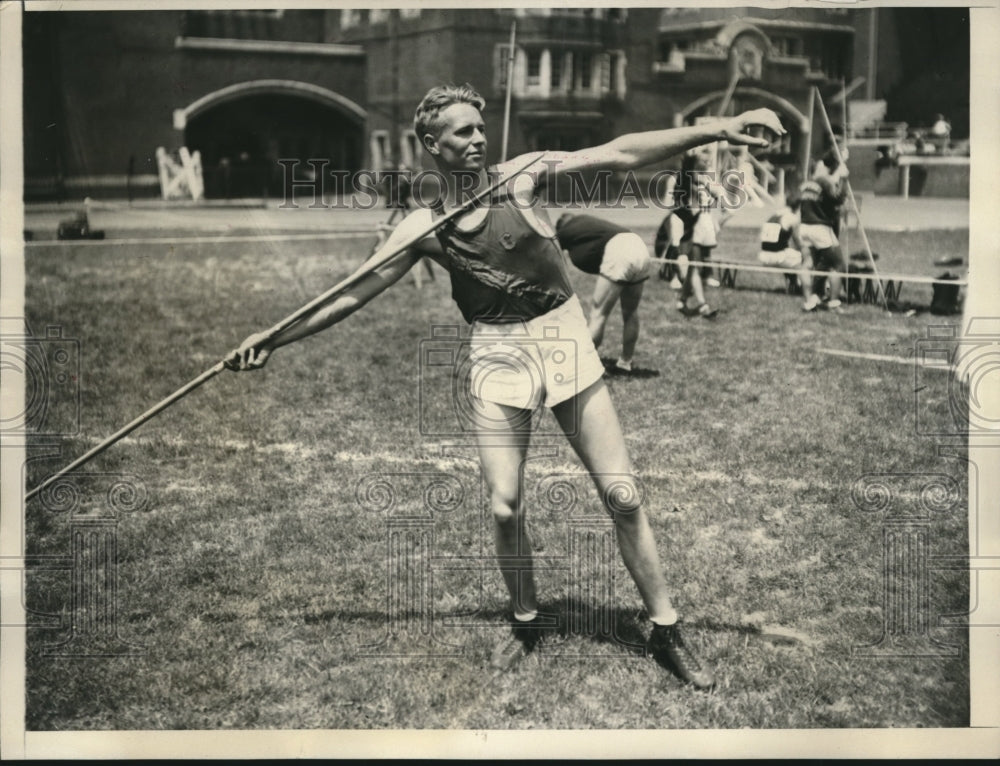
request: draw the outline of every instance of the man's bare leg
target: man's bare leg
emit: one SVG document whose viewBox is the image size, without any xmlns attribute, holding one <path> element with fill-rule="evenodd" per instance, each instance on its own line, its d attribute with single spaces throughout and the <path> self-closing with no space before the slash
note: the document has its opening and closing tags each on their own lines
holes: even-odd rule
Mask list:
<svg viewBox="0 0 1000 766">
<path fill-rule="evenodd" d="M 701 689 L 710 689 L 715 682 L 713 673 L 684 642 L 676 611 L 672 606 L 652 532 L 642 506 L 641 490 L 636 481 L 623 436 L 607 387 L 599 380 L 577 396 L 552 408 L 553 412 L 572 445 L 595 481 L 606 507 L 615 520 L 618 543 L 622 557 L 639 591 L 653 625 L 647 649 L 654 658 L 685 681 Z"/>
<path fill-rule="evenodd" d="M 588 325 L 589 330 L 595 347 L 599 348 L 602 342 L 608 318 L 622 291 L 622 286 L 601 275 L 597 275 Z"/>
<path fill-rule="evenodd" d="M 552 411 L 584 465 L 591 474 L 606 507 L 616 521 L 618 544 L 625 564 L 637 586 L 651 619 L 666 624 L 675 623 L 677 616 L 670 600 L 655 541 L 641 502 L 641 490 L 636 481 L 618 419 L 608 391 L 603 381 L 598 381 L 573 399 L 555 406 Z"/>
<path fill-rule="evenodd" d="M 630 364 L 633 358 L 640 331 L 640 323 L 638 309 L 643 292 L 644 282 L 633 284 L 625 285 L 621 292 L 620 300 L 623 324 L 622 350 L 621 361 Z"/>
<path fill-rule="evenodd" d="M 521 489 L 523 465 L 530 441 L 531 416 L 527 410 L 486 402 L 477 402 L 479 419 L 476 424 L 478 450 L 484 477 L 489 493 L 489 501 L 494 520 L 496 554 L 501 573 L 510 596 L 515 616 L 527 616 L 538 609 L 534 578 L 531 546 L 527 534 L 523 510 Z"/>
<path fill-rule="evenodd" d="M 689 298 L 694 296 L 695 302 L 694 308 L 699 307 L 705 303 L 704 288 L 700 272 L 702 263 L 702 255 L 700 246 L 693 244 L 692 249 L 691 264 L 688 269 L 686 277 L 681 293 L 681 299 L 687 304 Z"/>
</svg>

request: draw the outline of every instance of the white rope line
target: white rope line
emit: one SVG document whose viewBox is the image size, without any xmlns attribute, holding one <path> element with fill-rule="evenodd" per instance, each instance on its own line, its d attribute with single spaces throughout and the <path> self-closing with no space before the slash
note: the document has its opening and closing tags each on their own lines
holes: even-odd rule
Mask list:
<svg viewBox="0 0 1000 766">
<path fill-rule="evenodd" d="M 909 365 L 916 365 L 930 369 L 936 369 L 944 371 L 950 371 L 953 369 L 952 365 L 938 361 L 915 358 L 909 358 L 875 354 L 858 352 L 819 348 L 817 351 L 824 354 L 844 357 L 887 362 Z"/>
<path fill-rule="evenodd" d="M 829 276 L 830 272 L 796 267 L 770 266 L 761 264 L 725 262 L 712 259 L 707 261 L 700 261 L 659 258 L 651 258 L 653 264 L 685 264 L 690 268 L 696 268 L 702 266 L 727 269 L 753 271 L 765 273 L 793 273 L 797 275 L 822 276 Z M 880 278 L 885 281 L 967 286 L 967 279 L 948 280 L 910 275 L 890 274 L 883 274 L 877 275 L 869 273 L 845 272 L 838 272 L 843 279 L 859 279 L 874 280 Z"/>
</svg>

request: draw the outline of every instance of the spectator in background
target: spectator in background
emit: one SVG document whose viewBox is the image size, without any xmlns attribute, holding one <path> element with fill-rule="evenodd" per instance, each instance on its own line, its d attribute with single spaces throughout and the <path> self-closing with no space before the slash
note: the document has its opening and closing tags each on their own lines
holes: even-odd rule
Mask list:
<svg viewBox="0 0 1000 766">
<path fill-rule="evenodd" d="M 725 192 L 721 185 L 708 174 L 709 163 L 704 148 L 693 155 L 693 160 L 682 173 L 679 185 L 683 184 L 682 192 L 689 208 L 695 213 L 691 242 L 690 267 L 688 268 L 677 304 L 677 309 L 688 316 L 699 315 L 705 318 L 714 318 L 719 310 L 710 307 L 705 298 L 703 277 L 710 286 L 717 287 L 719 283 L 711 275 L 710 267 L 705 265 L 717 243 L 717 233 L 720 227 L 713 214 L 719 199 Z M 709 147 L 707 151 L 714 151 L 714 147 Z M 694 306 L 689 305 L 693 298 Z"/>
<path fill-rule="evenodd" d="M 951 125 L 946 119 L 943 114 L 938 113 L 935 118 L 935 121 L 931 129 L 931 135 L 937 138 L 949 138 L 951 131 Z"/>
<path fill-rule="evenodd" d="M 822 307 L 838 313 L 842 311 L 840 298 L 841 278 L 845 263 L 837 235 L 839 228 L 841 207 L 847 195 L 846 180 L 849 174 L 846 164 L 846 149 L 843 150 L 845 163 L 841 164 L 835 151 L 831 149 L 817 162 L 811 179 L 802 184 L 799 191 L 800 212 L 799 240 L 802 247 L 810 251 L 813 271 L 827 271 L 830 291 L 829 300 L 821 301 L 821 296 L 827 277 L 817 276 L 811 279 L 803 275 L 803 295 L 805 299 L 803 310 L 810 312 Z"/>
<path fill-rule="evenodd" d="M 948 148 L 950 141 L 951 125 L 946 119 L 943 114 L 938 113 L 935 117 L 935 120 L 930 130 L 930 135 L 931 139 L 937 147 L 939 152 L 943 152 Z"/>
<path fill-rule="evenodd" d="M 687 207 L 678 207 L 665 216 L 656 234 L 654 244 L 654 254 L 656 258 L 671 261 L 662 265 L 659 274 L 661 279 L 669 280 L 671 289 L 680 290 L 686 277 L 693 233 L 694 224 L 697 214 Z"/>
<path fill-rule="evenodd" d="M 790 270 L 785 273 L 786 284 L 789 293 L 797 293 L 799 289 L 799 282 L 796 272 L 802 265 L 802 249 L 798 233 L 800 223 L 799 208 L 800 204 L 797 195 L 789 194 L 786 200 L 786 206 L 769 217 L 760 229 L 760 250 L 757 258 L 763 265 L 779 267 Z"/>
</svg>

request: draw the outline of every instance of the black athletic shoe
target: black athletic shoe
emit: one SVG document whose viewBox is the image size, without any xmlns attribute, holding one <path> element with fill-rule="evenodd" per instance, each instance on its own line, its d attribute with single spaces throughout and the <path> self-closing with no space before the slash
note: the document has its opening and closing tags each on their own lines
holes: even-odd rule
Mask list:
<svg viewBox="0 0 1000 766">
<path fill-rule="evenodd" d="M 672 671 L 682 680 L 700 689 L 709 689 L 715 685 L 714 675 L 709 667 L 698 660 L 697 656 L 684 643 L 678 624 L 668 626 L 654 625 L 648 644 L 648 649 L 652 657 L 660 664 Z"/>
<path fill-rule="evenodd" d="M 493 651 L 490 661 L 490 666 L 497 670 L 511 670 L 516 666 L 529 654 L 535 651 L 543 641 L 545 635 L 540 615 L 536 615 L 531 621 L 523 622 L 512 620 L 510 635 L 503 640 Z"/>
<path fill-rule="evenodd" d="M 705 319 L 713 319 L 717 317 L 719 313 L 719 309 L 710 307 L 706 302 L 698 308 L 698 314 Z"/>
</svg>

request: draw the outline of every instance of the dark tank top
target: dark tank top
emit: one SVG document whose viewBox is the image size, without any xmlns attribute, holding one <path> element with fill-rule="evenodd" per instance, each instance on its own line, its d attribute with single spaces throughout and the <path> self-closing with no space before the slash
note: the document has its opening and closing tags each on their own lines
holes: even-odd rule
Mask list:
<svg viewBox="0 0 1000 766">
<path fill-rule="evenodd" d="M 498 324 L 529 320 L 541 316 L 566 302 L 573 294 L 562 252 L 554 235 L 550 238 L 536 232 L 504 192 L 495 197 L 482 223 L 471 231 L 458 230 L 454 219 L 441 226 L 435 233 L 445 253 L 435 259 L 449 271 L 453 296 L 466 321 Z M 441 214 L 440 202 L 434 211 Z"/>
<path fill-rule="evenodd" d="M 805 224 L 818 224 L 830 226 L 836 231 L 839 226 L 839 207 L 847 192 L 836 193 L 829 182 L 822 184 L 814 179 L 802 184 L 800 188 L 800 208 L 801 222 Z"/>
<path fill-rule="evenodd" d="M 557 236 L 559 244 L 568 252 L 570 259 L 577 268 L 586 273 L 599 274 L 603 259 L 605 246 L 611 239 L 621 233 L 627 233 L 629 230 L 598 218 L 586 215 L 577 215 L 565 220 L 562 226 L 557 227 Z"/>
</svg>

